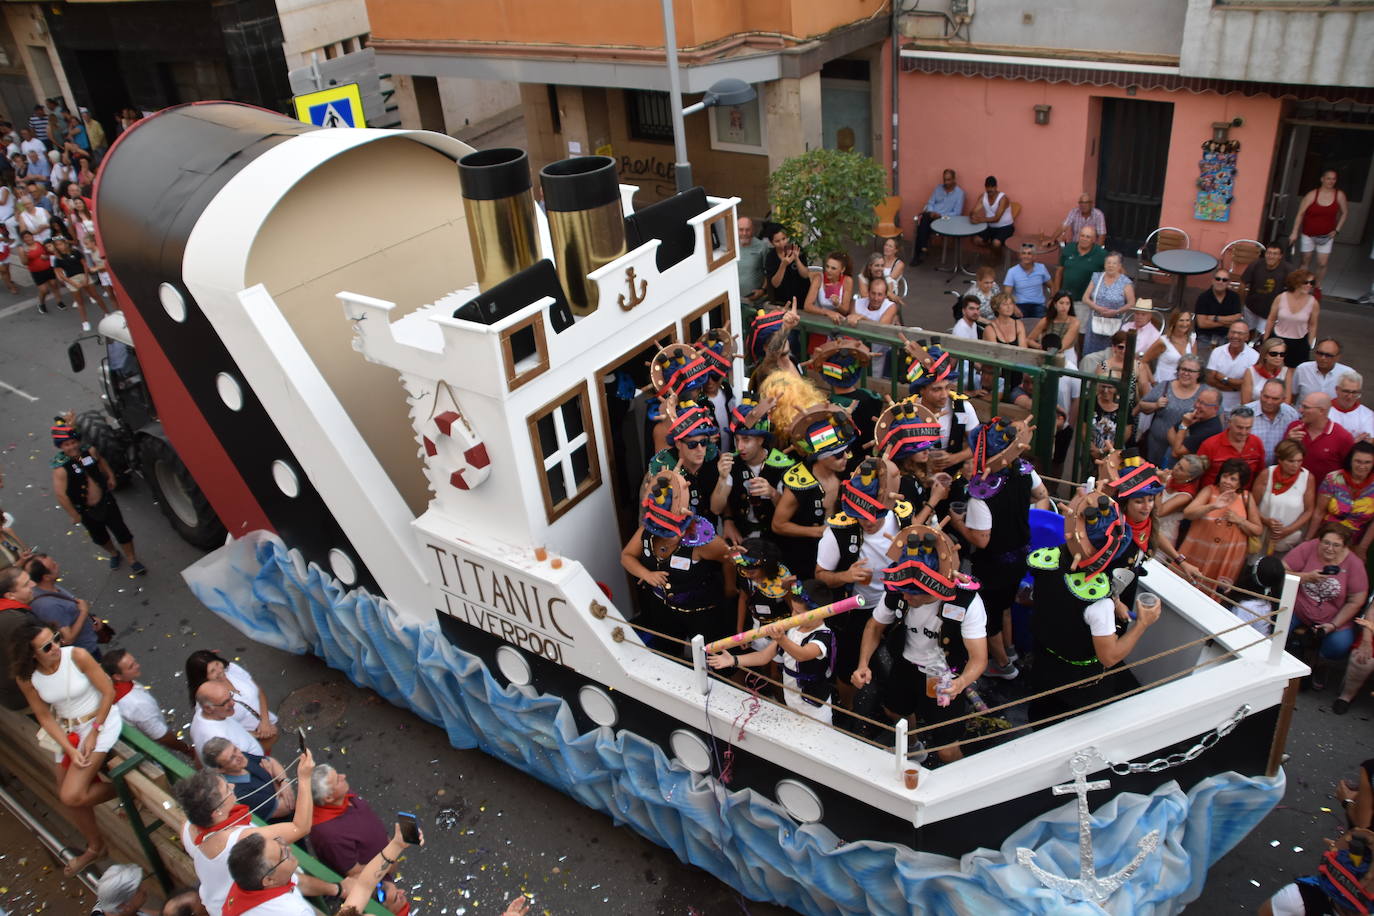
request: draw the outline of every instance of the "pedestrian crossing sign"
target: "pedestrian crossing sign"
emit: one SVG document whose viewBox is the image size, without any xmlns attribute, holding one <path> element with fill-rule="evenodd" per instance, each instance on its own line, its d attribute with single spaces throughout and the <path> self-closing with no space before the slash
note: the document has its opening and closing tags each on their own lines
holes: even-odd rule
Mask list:
<svg viewBox="0 0 1374 916">
<path fill-rule="evenodd" d="M 297 118 L 303 122 L 322 127 L 366 127 L 360 90 L 358 84 L 350 83 L 294 97 Z"/>
</svg>

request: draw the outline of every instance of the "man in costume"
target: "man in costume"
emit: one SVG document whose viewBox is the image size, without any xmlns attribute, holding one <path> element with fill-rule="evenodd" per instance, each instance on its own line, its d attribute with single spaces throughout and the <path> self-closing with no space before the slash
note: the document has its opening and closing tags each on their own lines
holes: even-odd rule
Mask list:
<svg viewBox="0 0 1374 916">
<path fill-rule="evenodd" d="M 864 370 L 870 365 L 872 356 L 868 347 L 861 342 L 847 337 L 828 341 L 819 347 L 803 367 L 817 372 L 831 389 L 830 402 L 849 411 L 860 443 L 871 441 L 877 419 L 883 408 L 883 399 L 870 390 L 860 387 L 859 383 Z M 857 466 L 860 457 L 857 453 L 851 460 L 850 470 Z"/>
<path fill-rule="evenodd" d="M 793 449 L 803 458 L 783 475 L 783 488 L 771 522 L 772 533 L 782 549 L 784 561 L 793 572 L 804 578 L 815 574 L 817 546 L 826 529 L 826 521 L 836 510 L 850 450 L 856 438 L 853 424 L 848 412 L 829 405 L 821 405 L 808 410 L 796 419 L 792 427 Z"/>
<path fill-rule="evenodd" d="M 126 556 L 133 575 L 144 575 L 148 571 L 136 556 L 132 535 L 124 521 L 113 495 L 116 484 L 115 476 L 110 466 L 94 447 L 82 443 L 66 417 L 60 419 L 51 427 L 52 441 L 61 451 L 52 460 L 52 483 L 54 494 L 73 522 L 82 524 L 93 542 L 109 555 L 109 569 L 118 569 Z"/>
<path fill-rule="evenodd" d="M 729 489 L 724 514 L 723 534 L 728 541 L 737 544 L 746 539 L 771 536 L 771 525 L 783 475 L 796 462 L 771 446 L 773 438 L 769 412 L 772 403 L 759 401 L 752 392 L 745 392 L 732 412 L 731 425 L 736 451 L 729 464 L 729 473 L 722 476 L 721 484 Z"/>
</svg>

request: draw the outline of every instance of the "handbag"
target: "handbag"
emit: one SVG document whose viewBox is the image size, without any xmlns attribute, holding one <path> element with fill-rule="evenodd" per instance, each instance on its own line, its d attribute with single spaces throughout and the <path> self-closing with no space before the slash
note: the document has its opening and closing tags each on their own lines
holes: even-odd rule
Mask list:
<svg viewBox="0 0 1374 916">
<path fill-rule="evenodd" d="M 1091 330 L 1096 335 L 1109 337 L 1120 330 L 1122 320 L 1120 316 L 1104 316 L 1094 312 L 1091 318 Z M 1094 300 L 1096 300 L 1101 290 L 1104 274 L 1099 274 L 1097 284 L 1094 290 Z"/>
</svg>

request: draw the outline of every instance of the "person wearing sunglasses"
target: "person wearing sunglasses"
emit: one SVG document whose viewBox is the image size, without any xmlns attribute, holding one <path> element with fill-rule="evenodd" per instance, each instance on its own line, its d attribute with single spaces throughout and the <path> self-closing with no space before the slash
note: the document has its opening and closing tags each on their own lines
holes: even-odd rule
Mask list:
<svg viewBox="0 0 1374 916">
<path fill-rule="evenodd" d="M 1352 367 L 1340 361 L 1343 351 L 1343 345 L 1336 338 L 1329 337 L 1318 340 L 1311 353 L 1313 358 L 1296 367 L 1293 378 L 1292 395 L 1294 404 L 1300 404 L 1304 396 L 1310 393 L 1320 393 L 1335 398 L 1338 381 L 1343 374 L 1354 371 Z"/>
<path fill-rule="evenodd" d="M 1237 292 L 1230 288 L 1230 274 L 1226 269 L 1220 268 L 1212 272 L 1209 287 L 1199 293 L 1193 310 L 1196 322 L 1200 356 L 1206 359 L 1212 349 L 1226 343 L 1229 328 L 1233 323 L 1244 320 L 1242 303 Z"/>
<path fill-rule="evenodd" d="M 123 721 L 115 704 L 114 684 L 91 655 L 83 649 L 63 645 L 60 633 L 46 624 L 27 623 L 14 633 L 8 647 L 12 668 L 18 686 L 42 730 L 40 744 L 52 751 L 57 768 L 57 797 L 84 838 L 87 848 L 67 864 L 63 872 L 72 877 L 106 853 L 106 842 L 97 824 L 94 807 L 115 797 L 114 786 L 97 778 L 106 756 L 120 736 Z"/>
<path fill-rule="evenodd" d="M 1299 268 L 1286 277 L 1286 290 L 1274 298 L 1264 329 L 1264 337 L 1277 337 L 1287 345 L 1286 365 L 1295 368 L 1308 360 L 1311 343 L 1315 342 L 1320 311 L 1320 301 L 1313 295 L 1314 285 L 1313 273 Z"/>
</svg>

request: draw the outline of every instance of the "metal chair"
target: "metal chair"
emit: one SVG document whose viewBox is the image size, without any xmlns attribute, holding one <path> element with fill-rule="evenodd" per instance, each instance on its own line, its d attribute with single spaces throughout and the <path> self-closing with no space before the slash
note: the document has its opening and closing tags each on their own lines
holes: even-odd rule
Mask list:
<svg viewBox="0 0 1374 916">
<path fill-rule="evenodd" d="M 1138 263 L 1137 280 L 1150 279 L 1166 284 L 1173 281 L 1173 275 L 1156 267 L 1151 260 L 1154 254 L 1161 251 L 1186 248 L 1190 247 L 1190 237 L 1186 231 L 1175 227 L 1159 227 L 1151 233 L 1137 252 Z"/>
<path fill-rule="evenodd" d="M 1221 266 L 1231 274 L 1230 288 L 1239 291 L 1242 285 L 1240 277 L 1248 266 L 1261 258 L 1264 252 L 1264 245 L 1256 240 L 1248 239 L 1237 239 L 1228 242 L 1222 250 L 1219 260 Z"/>
</svg>

